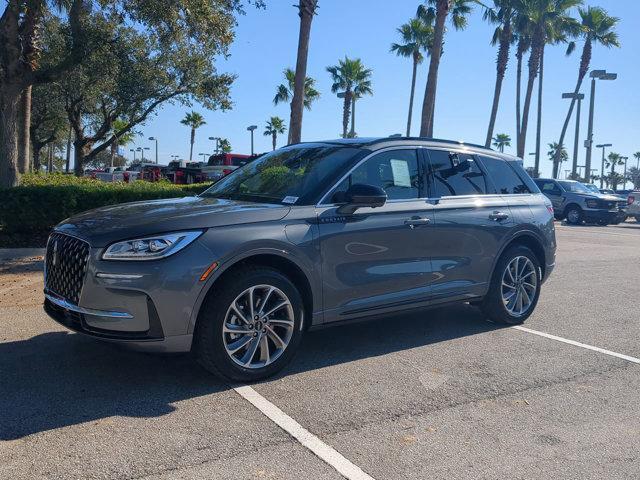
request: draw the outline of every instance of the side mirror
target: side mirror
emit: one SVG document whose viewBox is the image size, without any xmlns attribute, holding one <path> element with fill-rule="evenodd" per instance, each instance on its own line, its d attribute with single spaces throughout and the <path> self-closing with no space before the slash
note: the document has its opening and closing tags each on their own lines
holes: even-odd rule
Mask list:
<svg viewBox="0 0 640 480">
<path fill-rule="evenodd" d="M 386 202 L 387 198 L 386 192 L 380 187 L 367 184 L 354 184 L 344 194 L 346 204 L 338 208 L 338 213 L 345 214 L 353 214 L 358 208 L 367 207 L 374 208 L 383 206 Z"/>
</svg>

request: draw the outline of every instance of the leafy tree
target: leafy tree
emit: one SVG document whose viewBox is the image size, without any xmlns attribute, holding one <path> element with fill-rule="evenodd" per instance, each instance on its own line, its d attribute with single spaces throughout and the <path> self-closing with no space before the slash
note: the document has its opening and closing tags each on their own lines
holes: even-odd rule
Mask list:
<svg viewBox="0 0 640 480">
<path fill-rule="evenodd" d="M 277 105 L 284 102 L 292 102 L 293 93 L 295 86 L 295 73 L 292 69 L 288 68 L 283 71 L 286 82 L 278 85 L 273 102 Z M 303 104 L 306 109 L 310 110 L 313 102 L 315 102 L 320 96 L 320 92 L 315 87 L 315 79 L 309 77 L 305 77 L 304 86 L 304 99 Z M 292 131 L 290 128 L 289 133 L 289 143 L 291 143 L 291 137 Z M 290 103 L 290 108 L 293 108 L 293 104 Z"/>
<path fill-rule="evenodd" d="M 396 30 L 402 38 L 402 43 L 392 43 L 391 48 L 391 52 L 395 52 L 398 56 L 406 58 L 411 58 L 413 66 L 407 123 L 406 136 L 409 137 L 411 133 L 411 124 L 413 108 L 417 70 L 418 65 L 424 60 L 423 52 L 429 52 L 432 47 L 433 41 L 433 27 L 427 24 L 420 18 L 416 18 L 411 19 Z"/>
<path fill-rule="evenodd" d="M 92 57 L 94 50 L 110 43 L 114 38 L 91 34 L 96 13 L 121 27 L 135 24 L 137 34 L 146 38 L 153 46 L 145 52 L 149 59 L 161 56 L 156 70 L 164 80 L 172 76 L 180 91 L 175 97 L 181 96 L 180 102 L 188 97 L 199 98 L 209 97 L 216 89 L 221 99 L 220 89 L 228 88 L 231 76 L 224 83 L 221 76 L 215 74 L 213 59 L 226 54 L 233 39 L 234 15 L 242 11 L 244 0 L 177 0 L 170 2 L 162 0 L 131 1 L 125 0 L 104 0 L 96 3 L 83 0 L 7 0 L 0 15 L 0 43 L 2 50 L 0 57 L 0 186 L 12 186 L 18 183 L 18 149 L 19 125 L 30 124 L 19 119 L 20 103 L 23 93 L 30 86 L 69 79 L 72 71 Z M 42 35 L 45 19 L 55 17 L 63 24 L 67 37 L 66 48 L 52 61 L 42 62 Z M 143 102 L 143 108 L 138 101 L 137 106 L 143 109 L 142 114 L 132 117 L 134 122 L 144 115 L 148 102 Z M 153 75 L 146 75 L 137 81 L 144 83 L 153 80 Z M 246 0 L 259 7 L 265 6 L 262 0 Z M 109 141 L 101 143 L 102 138 L 92 141 L 108 149 Z M 164 88 L 154 100 L 169 94 Z M 200 81 L 194 82 L 194 73 L 199 71 Z M 187 66 L 193 74 L 185 76 L 184 71 Z M 173 57 L 173 65 L 168 64 L 166 57 Z M 96 129 L 92 134 L 98 133 L 102 129 Z"/>
<path fill-rule="evenodd" d="M 110 149 L 110 157 L 111 161 L 105 166 L 121 166 L 125 164 L 119 163 L 118 156 L 118 148 L 121 146 L 125 146 L 130 143 L 132 143 L 134 139 L 140 133 L 129 129 L 126 133 L 119 133 L 127 128 L 127 121 L 121 119 L 117 119 L 113 122 L 111 134 L 113 138 Z"/>
<path fill-rule="evenodd" d="M 583 80 L 590 67 L 593 45 L 599 44 L 608 48 L 620 46 L 619 40 L 615 28 L 620 19 L 610 16 L 605 10 L 599 7 L 588 7 L 585 9 L 579 8 L 579 13 L 581 20 L 581 24 L 580 35 L 584 41 L 582 53 L 578 72 L 578 76 L 574 93 L 579 94 Z M 576 100 L 575 96 L 571 100 L 570 106 L 561 131 L 559 143 L 563 143 Z M 591 166 L 586 164 L 586 169 L 589 170 Z"/>
<path fill-rule="evenodd" d="M 180 123 L 189 127 L 190 127 L 190 150 L 189 161 L 192 161 L 193 147 L 195 139 L 195 134 L 197 129 L 207 123 L 199 112 L 192 111 L 187 113 Z"/>
<path fill-rule="evenodd" d="M 471 4 L 479 2 L 476 0 L 425 0 L 424 4 L 418 5 L 417 16 L 422 19 L 429 25 L 434 24 L 433 47 L 431 51 L 429 70 L 423 103 L 420 136 L 433 137 L 433 130 L 437 83 L 439 66 L 441 58 L 445 31 L 445 25 L 447 18 L 451 15 L 451 22 L 456 30 L 464 29 L 467 24 L 467 17 L 471 11 Z"/>
<path fill-rule="evenodd" d="M 32 110 L 30 116 L 30 127 L 29 131 L 33 157 L 33 171 L 39 172 L 41 167 L 41 155 L 42 149 L 61 140 L 68 127 L 68 123 L 64 108 L 64 100 L 57 89 L 51 84 L 41 84 L 32 88 Z"/>
<path fill-rule="evenodd" d="M 631 167 L 628 172 L 628 178 L 633 184 L 634 189 L 640 189 L 640 168 L 636 167 Z M 640 199 L 637 200 L 640 201 Z"/>
<path fill-rule="evenodd" d="M 263 134 L 266 136 L 272 136 L 272 147 L 274 151 L 276 149 L 277 141 L 277 136 L 284 133 L 286 131 L 286 127 L 284 123 L 284 120 L 276 116 L 272 116 L 266 123 L 265 130 Z"/>
<path fill-rule="evenodd" d="M 344 60 L 339 60 L 337 65 L 326 67 L 333 80 L 331 91 L 334 93 L 344 93 L 343 114 L 343 129 L 342 136 L 347 139 L 350 113 L 355 101 L 354 96 L 371 94 L 371 87 L 370 78 L 372 74 L 372 70 L 365 67 L 360 58 L 350 59 L 345 56 Z"/>
<path fill-rule="evenodd" d="M 303 105 L 305 105 L 305 96 L 306 92 L 305 88 L 307 81 L 307 63 L 311 25 L 318 6 L 318 0 L 299 0 L 297 6 L 300 19 L 300 24 L 297 56 L 294 79 L 293 96 L 291 103 L 290 130 L 289 139 L 291 143 L 299 143 L 301 140 L 301 135 L 303 112 Z"/>
<path fill-rule="evenodd" d="M 111 152 L 104 150 L 97 154 L 92 157 L 91 160 L 86 163 L 85 166 L 94 169 L 104 170 L 110 167 L 124 167 L 127 163 L 127 159 L 123 156 L 117 153 L 113 156 Z"/>
<path fill-rule="evenodd" d="M 511 146 L 511 137 L 507 134 L 503 133 L 499 133 L 491 140 L 493 140 L 493 144 L 500 152 L 504 152 L 504 148 L 508 146 Z"/>
<path fill-rule="evenodd" d="M 502 86 L 509 59 L 509 52 L 511 44 L 515 41 L 516 37 L 513 31 L 516 14 L 517 0 L 493 0 L 493 7 L 485 9 L 483 18 L 491 24 L 496 25 L 491 42 L 493 46 L 498 45 L 498 53 L 496 61 L 496 78 L 491 113 L 486 137 L 485 146 L 489 147 L 491 143 L 495 126 Z"/>
</svg>

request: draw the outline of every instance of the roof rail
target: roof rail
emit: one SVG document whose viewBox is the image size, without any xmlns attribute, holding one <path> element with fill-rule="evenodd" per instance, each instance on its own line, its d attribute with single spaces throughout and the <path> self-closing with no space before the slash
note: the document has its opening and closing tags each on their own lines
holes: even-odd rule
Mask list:
<svg viewBox="0 0 640 480">
<path fill-rule="evenodd" d="M 438 142 L 442 143 L 446 143 L 454 145 L 461 145 L 484 149 L 489 150 L 494 150 L 491 148 L 483 145 L 461 141 L 460 141 L 430 137 L 419 137 L 411 136 L 409 137 L 401 135 L 395 134 L 384 138 L 375 139 L 370 143 L 377 143 L 389 140 L 391 138 L 401 140 L 416 140 Z"/>
</svg>

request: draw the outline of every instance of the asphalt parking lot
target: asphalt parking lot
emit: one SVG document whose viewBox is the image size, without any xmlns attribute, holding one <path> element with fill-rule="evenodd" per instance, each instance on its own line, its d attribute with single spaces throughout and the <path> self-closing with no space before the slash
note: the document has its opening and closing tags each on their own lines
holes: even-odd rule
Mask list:
<svg viewBox="0 0 640 480">
<path fill-rule="evenodd" d="M 341 467 L 349 478 L 395 479 L 400 478 L 639 478 L 640 466 L 640 405 L 638 398 L 640 371 L 640 223 L 605 227 L 557 227 L 558 254 L 556 271 L 544 287 L 538 309 L 525 325 L 532 332 L 489 324 L 475 308 L 464 305 L 308 333 L 294 364 L 278 377 L 243 390 L 216 380 L 185 356 L 163 357 L 135 353 L 66 332 L 41 312 L 41 261 L 33 259 L 0 263 L 0 478 L 140 478 L 341 479 Z M 299 434 L 296 439 L 273 421 L 282 421 Z M 263 400 L 263 412 L 240 394 Z M 539 331 L 559 338 L 539 336 Z"/>
</svg>

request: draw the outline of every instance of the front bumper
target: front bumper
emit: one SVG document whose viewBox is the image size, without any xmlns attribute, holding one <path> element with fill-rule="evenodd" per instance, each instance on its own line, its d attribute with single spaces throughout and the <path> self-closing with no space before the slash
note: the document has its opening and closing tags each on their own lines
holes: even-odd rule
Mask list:
<svg viewBox="0 0 640 480">
<path fill-rule="evenodd" d="M 602 222 L 612 223 L 615 222 L 620 222 L 625 220 L 627 216 L 626 212 L 624 210 L 620 210 L 588 209 L 583 209 L 584 218 L 585 222 L 591 223 Z"/>
</svg>

